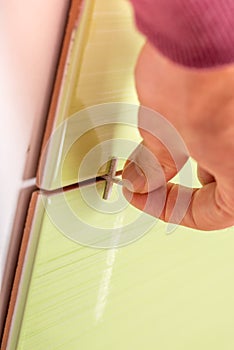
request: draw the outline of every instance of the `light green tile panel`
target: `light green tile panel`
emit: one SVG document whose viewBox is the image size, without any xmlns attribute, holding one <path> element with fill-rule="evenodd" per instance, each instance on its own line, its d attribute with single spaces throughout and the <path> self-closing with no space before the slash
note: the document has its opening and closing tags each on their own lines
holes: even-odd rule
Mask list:
<svg viewBox="0 0 234 350">
<path fill-rule="evenodd" d="M 39 184 L 40 188 L 49 190 L 59 188 L 99 176 L 106 174 L 108 170 L 106 164 L 113 157 L 119 158 L 118 169 L 122 169 L 123 164 L 132 152 L 141 141 L 137 126 L 137 120 L 138 106 L 115 103 L 102 106 L 102 105 L 80 112 L 75 116 L 69 119 L 54 132 L 47 147 L 48 153 L 44 152 L 45 158 L 45 165 L 40 168 L 39 176 L 40 178 Z"/>
<path fill-rule="evenodd" d="M 39 242 L 34 264 L 29 261 L 33 269 L 17 350 L 66 350 L 103 350 L 156 349 L 167 350 L 171 349 L 186 350 L 208 349 L 217 350 L 223 349 L 230 350 L 234 348 L 233 325 L 234 301 L 234 284 L 233 280 L 234 266 L 234 229 L 208 233 L 190 230 L 181 227 L 168 236 L 165 232 L 166 225 L 159 221 L 152 230 L 142 238 L 131 244 L 118 249 L 101 250 L 84 247 L 66 238 L 55 226 L 45 212 L 41 220 L 41 228 L 34 226 L 31 235 L 39 234 Z M 75 190 L 66 193 L 66 199 L 72 210 L 87 222 L 101 227 L 109 225 L 110 219 L 106 214 L 106 219 L 86 204 L 79 191 Z M 127 208 L 129 220 L 138 215 L 138 210 Z M 59 208 L 62 202 L 62 195 L 58 194 L 53 200 Z M 104 185 L 98 184 L 98 190 L 102 191 Z"/>
<path fill-rule="evenodd" d="M 80 42 L 79 37 L 80 29 L 78 28 L 77 34 L 74 45 L 73 54 L 71 58 L 71 66 L 68 75 L 72 73 L 71 79 L 73 83 L 72 91 L 71 91 L 67 116 L 69 116 L 81 109 L 101 103 L 114 102 L 127 102 L 138 103 L 134 83 L 134 70 L 135 64 L 139 51 L 143 44 L 143 39 L 140 34 L 136 31 L 133 20 L 132 12 L 128 1 L 122 0 L 96 0 L 94 1 L 87 1 L 86 9 L 90 11 L 89 19 L 83 25 L 83 32 L 87 32 L 83 46 L 83 52 L 79 62 L 77 60 L 76 54 L 80 55 Z M 91 11 L 88 9 L 92 7 Z"/>
<path fill-rule="evenodd" d="M 134 67 L 139 52 L 143 44 L 143 39 L 136 30 L 133 21 L 132 11 L 128 2 L 124 0 L 89 0 L 84 2 L 84 9 L 77 29 L 74 33 L 67 67 L 60 93 L 54 125 L 54 130 L 66 120 L 79 111 L 85 108 L 99 104 L 117 102 L 138 104 L 134 82 Z M 96 129 L 91 131 L 72 145 L 65 162 L 61 165 L 58 161 L 58 156 L 62 151 L 64 139 L 69 138 L 69 131 L 64 123 L 64 130 L 61 134 L 59 144 L 49 149 L 48 161 L 43 170 L 45 180 L 39 179 L 39 186 L 46 189 L 59 188 L 58 179 L 54 175 L 55 171 L 60 171 L 62 166 L 62 186 L 77 182 L 77 171 L 84 156 L 95 144 L 107 138 L 111 139 L 113 133 L 120 135 L 121 132 L 110 127 L 107 133 L 98 133 L 98 141 Z M 122 135 L 127 134 L 130 139 L 136 139 L 136 132 L 131 133 L 125 128 Z M 85 178 L 96 177 L 97 173 L 86 173 Z M 79 130 L 79 125 L 75 125 L 77 129 L 73 129 L 74 132 Z M 122 169 L 121 163 L 118 169 Z M 104 173 L 100 170 L 99 175 Z"/>
</svg>

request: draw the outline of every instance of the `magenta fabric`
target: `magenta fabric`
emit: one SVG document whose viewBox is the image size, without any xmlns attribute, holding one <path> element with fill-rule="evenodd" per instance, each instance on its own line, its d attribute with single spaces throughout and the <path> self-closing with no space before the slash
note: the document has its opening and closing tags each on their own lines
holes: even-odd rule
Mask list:
<svg viewBox="0 0 234 350">
<path fill-rule="evenodd" d="M 234 0 L 130 0 L 134 10 L 136 23 L 139 29 L 155 47 L 172 60 L 180 64 L 191 67 L 200 68 L 212 67 L 227 64 L 234 62 Z"/>
</svg>

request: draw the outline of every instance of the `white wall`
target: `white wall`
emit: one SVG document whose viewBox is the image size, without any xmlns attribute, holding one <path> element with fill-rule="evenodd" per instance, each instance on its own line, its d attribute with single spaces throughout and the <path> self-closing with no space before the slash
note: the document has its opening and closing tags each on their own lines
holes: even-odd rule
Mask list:
<svg viewBox="0 0 234 350">
<path fill-rule="evenodd" d="M 0 0 L 0 130 L 0 253 L 0 286 L 3 278 L 3 273 L 9 245 L 20 189 L 24 186 L 30 186 L 25 180 L 35 177 L 39 147 L 50 96 L 60 47 L 63 34 L 69 1 L 65 0 Z M 17 208 L 19 212 L 25 208 Z"/>
</svg>

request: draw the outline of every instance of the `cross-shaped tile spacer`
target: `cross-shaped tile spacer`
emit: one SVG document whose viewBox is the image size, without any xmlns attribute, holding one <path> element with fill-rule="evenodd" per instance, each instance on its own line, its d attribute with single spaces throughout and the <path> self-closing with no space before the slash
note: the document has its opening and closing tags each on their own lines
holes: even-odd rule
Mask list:
<svg viewBox="0 0 234 350">
<path fill-rule="evenodd" d="M 110 161 L 110 166 L 107 175 L 103 176 L 102 176 L 106 181 L 103 197 L 105 200 L 109 199 L 114 182 L 115 183 L 122 185 L 122 181 L 119 179 L 115 178 L 117 166 L 118 160 L 116 157 L 113 157 Z"/>
</svg>

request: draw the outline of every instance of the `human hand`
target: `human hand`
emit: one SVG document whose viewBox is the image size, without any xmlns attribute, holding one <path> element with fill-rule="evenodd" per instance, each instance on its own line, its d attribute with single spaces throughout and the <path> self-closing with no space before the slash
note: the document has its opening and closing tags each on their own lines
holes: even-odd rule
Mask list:
<svg viewBox="0 0 234 350">
<path fill-rule="evenodd" d="M 132 186 L 123 188 L 124 196 L 136 207 L 167 222 L 175 222 L 188 227 L 204 230 L 220 229 L 234 225 L 234 65 L 225 66 L 207 70 L 193 70 L 175 64 L 157 52 L 150 44 L 146 43 L 139 57 L 135 72 L 136 86 L 140 104 L 158 112 L 174 126 L 184 141 L 190 154 L 198 162 L 198 177 L 203 186 L 190 192 L 187 188 L 168 182 L 173 178 L 186 161 L 188 157 L 180 146 L 176 151 L 179 161 L 175 161 L 168 150 L 167 146 L 146 130 L 151 125 L 144 126 L 148 122 L 143 113 L 139 113 L 139 130 L 143 139 L 142 144 L 130 157 L 133 162 L 127 162 L 123 172 L 123 179 Z M 179 189 L 185 195 L 191 193 L 191 200 L 183 216 L 181 214 L 183 203 L 175 205 Z M 157 158 L 159 164 L 146 161 L 146 149 Z M 162 210 L 159 210 L 158 203 L 164 201 Z M 177 217 L 181 217 L 181 222 L 177 222 Z"/>
</svg>

